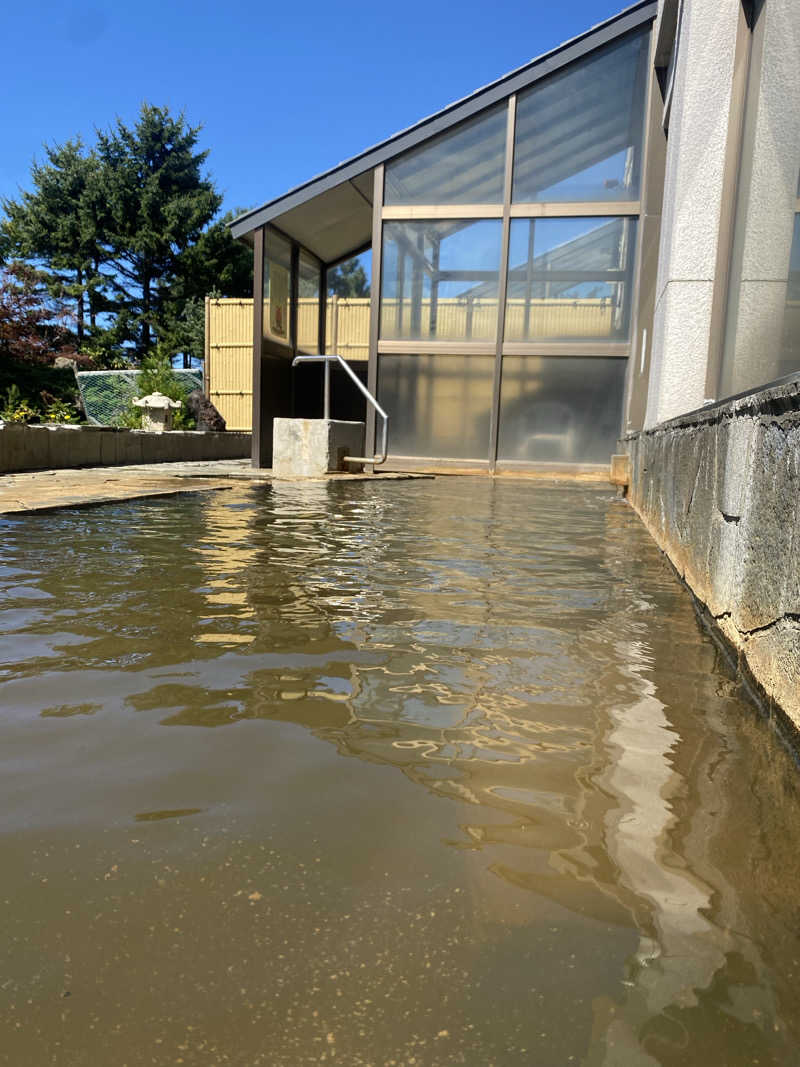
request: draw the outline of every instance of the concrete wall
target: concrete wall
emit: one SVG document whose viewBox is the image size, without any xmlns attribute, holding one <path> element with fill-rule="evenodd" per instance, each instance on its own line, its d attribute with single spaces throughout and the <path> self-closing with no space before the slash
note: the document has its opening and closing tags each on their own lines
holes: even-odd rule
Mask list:
<svg viewBox="0 0 800 1067">
<path fill-rule="evenodd" d="M 770 702 L 782 708 L 795 727 L 800 730 L 800 380 L 677 418 L 624 440 L 631 458 L 630 501 L 654 537 L 733 647 Z"/>
<path fill-rule="evenodd" d="M 0 473 L 34 470 L 149 463 L 244 458 L 250 455 L 251 438 L 249 433 L 209 433 L 193 431 L 174 431 L 161 434 L 102 427 L 58 425 L 33 426 L 6 424 L 0 431 Z"/>
</svg>

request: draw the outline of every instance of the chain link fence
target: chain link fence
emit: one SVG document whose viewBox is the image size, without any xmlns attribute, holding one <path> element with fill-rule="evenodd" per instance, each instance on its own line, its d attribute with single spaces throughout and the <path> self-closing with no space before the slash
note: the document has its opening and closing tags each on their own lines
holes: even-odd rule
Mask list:
<svg viewBox="0 0 800 1067">
<path fill-rule="evenodd" d="M 136 370 L 117 370 L 115 371 L 80 371 L 76 372 L 78 386 L 88 422 L 94 425 L 105 426 L 113 426 L 118 425 L 133 399 L 140 395 L 138 389 L 138 380 L 141 372 Z M 194 390 L 203 388 L 203 373 L 201 369 L 179 369 L 172 372 L 188 393 Z"/>
</svg>

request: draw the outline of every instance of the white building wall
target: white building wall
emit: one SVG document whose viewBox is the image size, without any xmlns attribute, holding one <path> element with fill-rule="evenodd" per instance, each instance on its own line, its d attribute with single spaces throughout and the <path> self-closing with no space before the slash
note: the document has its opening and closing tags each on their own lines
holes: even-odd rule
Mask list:
<svg viewBox="0 0 800 1067">
<path fill-rule="evenodd" d="M 762 15 L 763 50 L 753 56 L 739 193 L 728 315 L 722 395 L 732 395 L 773 379 L 793 369 L 779 366 L 798 187 L 798 170 L 800 166 L 800 0 L 768 0 Z"/>
<path fill-rule="evenodd" d="M 684 0 L 679 37 L 667 150 L 662 223 L 646 426 L 650 426 L 702 405 L 704 399 L 718 245 L 740 0 Z"/>
</svg>

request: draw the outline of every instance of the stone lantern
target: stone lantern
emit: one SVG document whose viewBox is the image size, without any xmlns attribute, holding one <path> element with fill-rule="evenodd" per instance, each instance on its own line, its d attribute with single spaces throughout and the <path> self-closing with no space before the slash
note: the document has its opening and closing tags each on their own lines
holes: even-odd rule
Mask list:
<svg viewBox="0 0 800 1067">
<path fill-rule="evenodd" d="M 181 401 L 173 400 L 161 393 L 156 391 L 148 396 L 134 399 L 133 404 L 142 409 L 142 430 L 159 433 L 172 429 L 172 411 L 182 406 Z"/>
</svg>

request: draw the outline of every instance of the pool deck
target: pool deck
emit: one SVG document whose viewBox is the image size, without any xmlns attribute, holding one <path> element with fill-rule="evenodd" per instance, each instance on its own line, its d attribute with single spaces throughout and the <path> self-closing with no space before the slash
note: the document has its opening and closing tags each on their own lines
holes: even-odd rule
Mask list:
<svg viewBox="0 0 800 1067">
<path fill-rule="evenodd" d="M 251 468 L 249 459 L 194 462 L 185 462 L 53 470 L 0 475 L 0 514 L 16 514 L 191 492 L 203 492 L 225 490 L 242 481 L 263 485 L 274 480 L 270 470 Z M 334 473 L 323 478 L 303 480 L 309 482 L 379 480 L 401 480 L 432 477 L 428 474 L 387 473 L 378 474 L 360 474 Z"/>
</svg>

